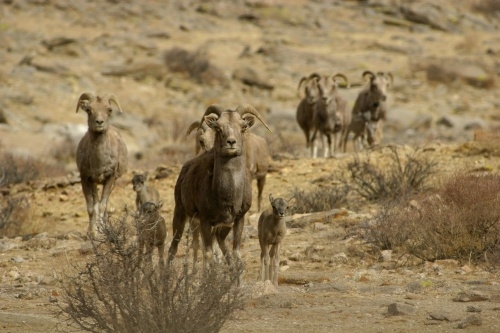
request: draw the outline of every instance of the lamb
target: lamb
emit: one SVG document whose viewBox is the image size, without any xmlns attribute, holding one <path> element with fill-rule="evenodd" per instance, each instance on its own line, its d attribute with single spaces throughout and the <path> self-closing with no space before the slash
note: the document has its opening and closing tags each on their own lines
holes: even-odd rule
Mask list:
<svg viewBox="0 0 500 333">
<path fill-rule="evenodd" d="M 260 213 L 261 207 L 262 195 L 271 158 L 268 148 L 267 141 L 263 137 L 251 132 L 249 134 L 249 140 L 246 141 L 248 145 L 247 149 L 245 149 L 246 155 L 247 166 L 250 171 L 251 177 L 252 179 L 256 179 L 258 192 L 257 209 Z M 190 126 L 187 132 L 187 136 L 198 126 L 199 128 L 196 133 L 196 154 L 208 151 L 213 148 L 215 135 L 215 132 L 204 123 L 200 125 L 200 121 L 195 121 Z"/>
<path fill-rule="evenodd" d="M 200 123 L 205 122 L 215 133 L 214 147 L 206 153 L 198 155 L 184 164 L 181 170 L 175 186 L 174 194 L 175 204 L 173 220 L 173 238 L 169 251 L 169 262 L 175 257 L 188 217 L 199 219 L 201 235 L 203 240 L 205 264 L 213 259 L 212 240 L 212 229 L 214 229 L 214 235 L 226 260 L 230 261 L 228 250 L 225 244 L 225 239 L 230 231 L 233 230 L 233 256 L 241 262 L 240 250 L 244 221 L 244 216 L 251 206 L 252 200 L 250 172 L 246 165 L 246 153 L 249 128 L 253 126 L 256 118 L 269 128 L 255 108 L 247 104 L 237 106 L 236 110 L 225 109 L 219 105 L 212 105 L 207 108 Z"/>
<path fill-rule="evenodd" d="M 301 86 L 305 81 L 305 86 L 304 91 L 305 95 L 300 101 L 297 107 L 296 115 L 296 119 L 298 124 L 304 133 L 306 140 L 306 148 L 309 152 L 310 148 L 311 142 L 310 134 L 313 129 L 313 117 L 314 113 L 315 105 L 319 97 L 317 77 L 318 76 L 315 72 L 306 77 L 302 77 L 300 81 L 297 89 L 300 90 Z"/>
<path fill-rule="evenodd" d="M 259 218 L 258 225 L 258 234 L 261 251 L 261 266 L 260 273 L 262 281 L 271 280 L 275 286 L 278 286 L 279 250 L 279 248 L 282 241 L 286 234 L 286 218 L 288 209 L 293 206 L 295 199 L 294 197 L 287 201 L 281 198 L 274 199 L 272 194 L 270 194 L 269 198 L 272 208 L 269 209 L 263 212 Z"/>
<path fill-rule="evenodd" d="M 163 267 L 164 262 L 163 258 L 165 245 L 165 241 L 167 234 L 167 230 L 165 220 L 160 214 L 160 210 L 163 204 L 161 201 L 157 203 L 148 201 L 140 205 L 137 221 L 138 241 L 139 257 L 138 261 L 141 262 L 144 254 L 148 256 L 148 260 L 152 265 L 152 254 L 154 247 L 157 247 L 159 256 L 159 267 Z"/>
<path fill-rule="evenodd" d="M 377 123 L 377 129 L 376 131 L 380 142 L 381 136 L 382 138 L 381 125 L 382 121 L 386 119 L 387 113 L 387 106 L 386 102 L 388 89 L 393 81 L 393 77 L 391 73 L 378 72 L 375 74 L 370 71 L 363 71 L 362 78 L 369 77 L 369 82 L 367 86 L 361 90 L 357 97 L 352 110 L 352 119 L 366 112 L 369 112 L 371 117 L 371 121 Z M 343 148 L 345 153 L 347 139 L 349 133 L 346 130 L 342 135 Z M 369 145 L 372 146 L 375 142 L 375 136 Z"/>
<path fill-rule="evenodd" d="M 147 184 L 148 173 L 140 174 L 142 173 L 136 173 L 132 179 L 133 189 L 136 193 L 136 201 L 135 199 L 136 205 L 138 211 L 143 204 L 149 201 L 158 204 L 160 200 L 159 194 L 158 190 L 151 186 Z"/>
<path fill-rule="evenodd" d="M 339 95 L 337 78 L 341 78 L 345 81 L 345 85 L 349 88 L 349 82 L 346 76 L 340 73 L 330 76 L 323 76 L 313 73 L 316 77 L 319 96 L 315 104 L 313 114 L 313 123 L 314 131 L 311 140 L 313 144 L 310 155 L 317 158 L 316 136 L 319 132 L 324 150 L 324 157 L 332 156 L 336 149 L 337 144 L 340 140 L 341 133 L 350 121 L 349 115 L 347 111 L 347 102 L 343 97 Z M 328 147 L 325 148 L 323 136 L 327 138 Z M 332 143 L 331 136 L 334 135 L 334 144 L 332 152 Z"/>
<path fill-rule="evenodd" d="M 106 94 L 102 97 L 86 92 L 79 97 L 76 109 L 76 113 L 80 108 L 88 114 L 88 130 L 79 143 L 76 155 L 76 162 L 81 178 L 82 189 L 86 202 L 89 219 L 88 233 L 90 237 L 95 237 L 96 223 L 101 222 L 106 212 L 108 200 L 117 179 L 127 171 L 127 149 L 126 145 L 117 129 L 109 124 L 109 120 L 113 111 L 112 102 L 118 107 L 118 112 L 123 112 L 114 94 Z M 102 183 L 103 187 L 100 202 L 97 185 Z"/>
</svg>

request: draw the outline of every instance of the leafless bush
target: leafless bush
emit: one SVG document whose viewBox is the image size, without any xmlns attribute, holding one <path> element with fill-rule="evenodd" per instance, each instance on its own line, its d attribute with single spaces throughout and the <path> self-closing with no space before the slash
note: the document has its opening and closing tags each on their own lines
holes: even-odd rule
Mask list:
<svg viewBox="0 0 500 333">
<path fill-rule="evenodd" d="M 365 235 L 368 241 L 383 249 L 389 248 L 396 249 L 426 261 L 432 261 L 440 259 L 457 259 L 463 262 L 470 261 L 476 262 L 484 259 L 490 264 L 500 264 L 500 258 L 497 253 L 500 246 L 500 176 L 488 174 L 476 175 L 468 173 L 459 173 L 454 175 L 439 189 L 432 195 L 422 195 L 385 205 L 373 222 L 368 225 Z"/>
<path fill-rule="evenodd" d="M 34 180 L 42 176 L 54 176 L 64 174 L 64 170 L 58 166 L 51 165 L 35 158 L 24 156 L 20 156 L 7 152 L 0 152 L 0 187 L 15 184 L 24 183 L 28 181 Z"/>
<path fill-rule="evenodd" d="M 5 236 L 10 237 L 17 236 L 23 229 L 24 222 L 28 219 L 30 206 L 29 201 L 27 197 L 22 195 L 23 196 L 7 197 L 4 199 L 0 200 L 0 238 Z"/>
<path fill-rule="evenodd" d="M 373 245 L 379 250 L 395 249 L 401 246 L 410 238 L 412 229 L 409 228 L 408 215 L 413 213 L 409 208 L 407 199 L 401 198 L 402 199 L 391 200 L 384 203 L 376 216 L 373 220 L 365 222 L 360 228 L 364 238 L 369 243 Z"/>
<path fill-rule="evenodd" d="M 200 49 L 195 52 L 191 52 L 187 50 L 176 47 L 168 50 L 164 53 L 164 61 L 168 68 L 174 72 L 186 73 L 194 80 L 201 84 L 208 84 L 228 86 L 228 80 L 224 74 L 223 71 L 211 63 L 208 56 L 204 50 Z"/>
<path fill-rule="evenodd" d="M 292 197 L 295 198 L 295 204 L 290 210 L 294 213 L 306 213 L 326 211 L 341 207 L 346 205 L 347 188 L 343 186 L 334 186 L 330 187 L 320 187 L 307 192 L 296 188 L 292 194 Z"/>
<path fill-rule="evenodd" d="M 66 279 L 64 285 L 64 304 L 60 305 L 61 314 L 77 329 L 93 332 L 218 332 L 234 311 L 242 307 L 244 295 L 238 284 L 241 267 L 230 267 L 225 264 L 214 264 L 207 272 L 199 271 L 188 263 L 189 254 L 181 262 L 174 261 L 162 269 L 158 265 L 153 270 L 147 260 L 138 260 L 140 255 L 136 243 L 130 241 L 130 235 L 137 231 L 129 229 L 131 214 L 125 213 L 116 219 L 112 216 L 106 218 L 100 231 L 103 236 L 102 241 L 93 241 L 93 253 L 86 264 L 73 276 Z"/>
<path fill-rule="evenodd" d="M 420 150 L 414 152 L 403 157 L 401 155 L 396 147 L 390 147 L 390 160 L 381 162 L 381 159 L 373 160 L 369 152 L 363 160 L 358 154 L 352 162 L 348 163 L 347 169 L 349 175 L 349 179 L 345 179 L 346 185 L 351 187 L 355 192 L 365 199 L 374 201 L 398 198 L 411 193 L 423 190 L 427 179 L 431 176 L 437 163 L 431 159 Z"/>
</svg>

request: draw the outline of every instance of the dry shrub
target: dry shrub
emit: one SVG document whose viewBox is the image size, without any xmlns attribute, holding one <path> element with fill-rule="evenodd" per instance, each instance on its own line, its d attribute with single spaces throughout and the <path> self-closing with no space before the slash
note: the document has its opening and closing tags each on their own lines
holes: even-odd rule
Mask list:
<svg viewBox="0 0 500 333">
<path fill-rule="evenodd" d="M 30 205 L 28 198 L 23 195 L 18 196 L 12 196 L 7 197 L 0 202 L 0 237 L 13 237 L 19 235 L 19 233 L 23 231 L 23 226 L 28 219 L 29 219 Z"/>
<path fill-rule="evenodd" d="M 449 178 L 435 194 L 425 196 L 421 195 L 413 200 L 402 200 L 391 205 L 385 205 L 366 233 L 368 241 L 382 248 L 400 249 L 403 253 L 410 254 L 422 260 L 431 261 L 442 259 L 457 259 L 463 262 L 468 261 L 476 262 L 484 258 L 488 260 L 490 264 L 500 264 L 497 252 L 500 247 L 500 175 L 482 174 L 458 173 Z"/>
<path fill-rule="evenodd" d="M 335 186 L 326 188 L 324 187 L 314 189 L 306 192 L 295 187 L 292 197 L 296 199 L 294 206 L 291 209 L 293 213 L 307 213 L 327 211 L 340 208 L 346 205 L 347 188 L 343 186 Z"/>
<path fill-rule="evenodd" d="M 31 157 L 17 155 L 9 152 L 0 152 L 0 187 L 15 184 L 25 183 L 43 176 L 57 176 L 62 175 L 65 173 L 64 169 L 59 166 L 52 165 Z"/>
<path fill-rule="evenodd" d="M 175 260 L 167 265 L 152 267 L 148 260 L 138 260 L 140 255 L 136 243 L 130 241 L 130 235 L 135 232 L 129 226 L 134 225 L 132 214 L 126 213 L 116 218 L 112 216 L 106 218 L 100 230 L 103 240 L 93 240 L 93 253 L 88 259 L 86 264 L 78 269 L 75 275 L 66 278 L 64 282 L 64 303 L 60 304 L 61 315 L 77 330 L 93 332 L 218 332 L 234 311 L 243 307 L 244 296 L 238 282 L 242 271 L 241 265 L 214 264 L 205 272 L 192 267 L 188 260 L 188 254 L 179 263 Z"/>
<path fill-rule="evenodd" d="M 168 50 L 164 53 L 164 61 L 168 68 L 173 72 L 186 73 L 193 79 L 200 84 L 219 85 L 226 87 L 228 86 L 228 79 L 220 69 L 211 63 L 206 52 L 202 49 L 200 49 L 195 52 L 191 52 L 181 48 L 175 47 Z"/>
<path fill-rule="evenodd" d="M 379 159 L 373 160 L 368 152 L 366 158 L 362 159 L 359 155 L 355 156 L 354 161 L 349 163 L 347 167 L 349 178 L 344 181 L 351 189 L 365 199 L 375 201 L 399 198 L 411 193 L 418 192 L 424 190 L 426 181 L 432 175 L 437 164 L 431 159 L 421 150 L 416 150 L 403 157 L 398 151 L 397 147 L 389 147 L 390 151 L 390 160 L 382 163 Z"/>
</svg>

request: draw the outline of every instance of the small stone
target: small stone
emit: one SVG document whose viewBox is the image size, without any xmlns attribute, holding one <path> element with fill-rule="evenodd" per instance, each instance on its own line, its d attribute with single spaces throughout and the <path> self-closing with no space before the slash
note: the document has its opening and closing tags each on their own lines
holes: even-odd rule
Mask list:
<svg viewBox="0 0 500 333">
<path fill-rule="evenodd" d="M 458 294 L 453 300 L 453 301 L 458 302 L 470 302 L 481 301 L 485 301 L 489 300 L 490 296 L 477 291 L 463 291 Z"/>
<path fill-rule="evenodd" d="M 23 258 L 19 256 L 15 256 L 17 257 L 13 257 L 12 256 L 11 261 L 15 263 L 20 263 L 24 262 L 24 258 Z"/>
<path fill-rule="evenodd" d="M 461 270 L 466 273 L 471 273 L 473 270 L 467 265 L 465 265 L 461 267 Z"/>
<path fill-rule="evenodd" d="M 391 261 L 392 259 L 392 250 L 383 250 L 382 252 L 381 250 L 382 259 L 384 262 Z"/>
<path fill-rule="evenodd" d="M 416 308 L 413 306 L 408 304 L 402 303 L 393 303 L 388 306 L 388 310 L 387 314 L 391 316 L 400 315 L 411 315 L 416 313 Z"/>
<path fill-rule="evenodd" d="M 467 306 L 467 307 L 466 311 L 469 312 L 473 312 L 478 313 L 482 312 L 482 308 L 475 306 Z"/>
<path fill-rule="evenodd" d="M 291 267 L 287 265 L 279 267 L 279 271 L 282 272 L 288 271 L 287 270 Z"/>
</svg>

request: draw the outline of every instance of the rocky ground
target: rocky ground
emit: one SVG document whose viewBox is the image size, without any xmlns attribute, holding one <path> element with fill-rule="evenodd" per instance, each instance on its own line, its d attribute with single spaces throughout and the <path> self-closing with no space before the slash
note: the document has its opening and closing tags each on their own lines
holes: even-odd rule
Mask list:
<svg viewBox="0 0 500 333">
<path fill-rule="evenodd" d="M 248 102 L 262 112 L 274 133 L 268 133 L 258 124 L 254 131 L 267 137 L 274 162 L 263 194 L 289 197 L 294 190 L 333 186 L 338 182 L 330 176 L 354 156 L 351 152 L 328 159 L 306 159 L 303 135 L 294 121 L 298 99 L 297 86 L 300 78 L 313 72 L 346 74 L 354 85 L 341 91 L 352 106 L 364 70 L 391 71 L 395 79 L 389 99 L 390 111 L 384 129 L 382 147 L 371 153 L 376 158 L 387 156 L 386 144 L 408 151 L 425 146 L 425 153 L 439 162 L 436 181 L 456 169 L 500 171 L 494 131 L 500 126 L 498 76 L 500 71 L 499 10 L 494 1 L 465 1 L 459 6 L 453 1 L 348 1 L 262 0 L 221 2 L 209 1 L 123 1 L 3 0 L 0 7 L 0 150 L 43 161 L 48 167 L 41 178 L 14 186 L 0 186 L 3 201 L 18 196 L 29 198 L 19 235 L 0 239 L 0 331 L 16 333 L 68 330 L 53 313 L 61 297 L 60 280 L 71 263 L 84 260 L 87 216 L 74 161 L 75 146 L 86 129 L 86 114 L 74 112 L 79 95 L 87 91 L 97 93 L 112 92 L 118 97 L 124 113 L 113 118 L 129 148 L 129 172 L 120 179 L 111 197 L 111 211 L 135 203 L 130 181 L 133 171 L 147 170 L 158 178 L 153 181 L 164 201 L 162 213 L 168 223 L 172 219 L 173 189 L 181 164 L 193 155 L 194 143 L 184 135 L 186 129 L 212 102 L 231 107 Z M 252 206 L 244 243 L 245 281 L 256 290 L 244 309 L 225 325 L 223 332 L 347 332 L 447 332 L 461 327 L 480 332 L 500 331 L 500 292 L 498 270 L 485 265 L 449 260 L 434 262 L 402 262 L 397 253 L 361 254 L 351 250 L 363 244 L 351 234 L 352 228 L 369 219 L 380 209 L 375 203 L 348 206 L 339 211 L 294 218 L 282 249 L 283 265 L 278 290 L 256 284 L 259 267 L 259 249 L 255 231 L 258 213 Z M 488 145 L 488 150 L 475 147 L 477 139 Z"/>
</svg>

